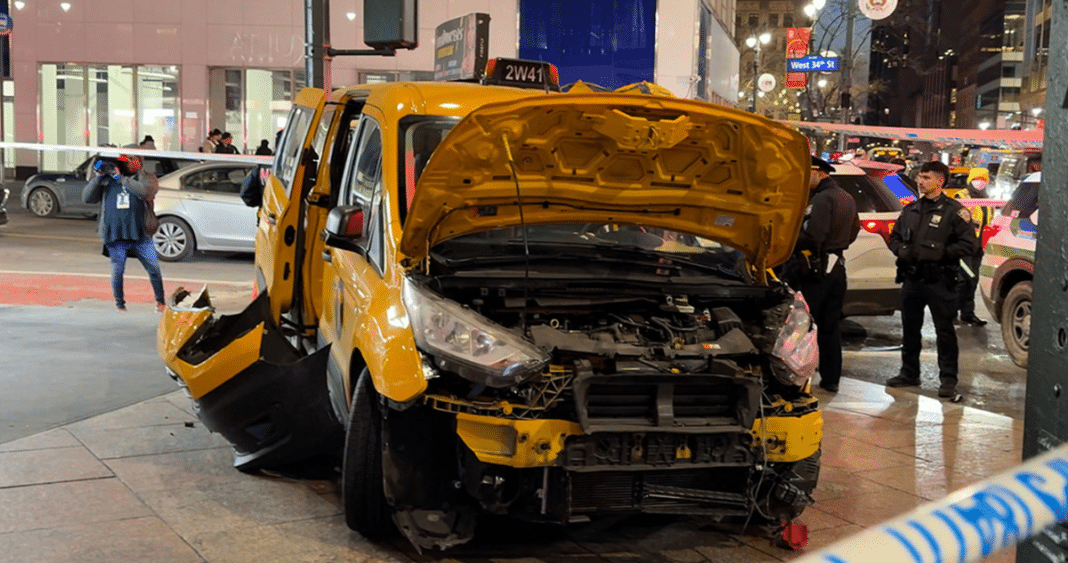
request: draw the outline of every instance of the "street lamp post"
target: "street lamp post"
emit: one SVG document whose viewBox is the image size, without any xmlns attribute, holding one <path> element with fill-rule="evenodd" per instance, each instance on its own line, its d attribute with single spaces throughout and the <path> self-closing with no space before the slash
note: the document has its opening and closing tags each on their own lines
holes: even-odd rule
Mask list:
<svg viewBox="0 0 1068 563">
<path fill-rule="evenodd" d="M 803 11 L 809 21 L 808 27 L 810 31 L 809 32 L 808 52 L 813 53 L 812 36 L 812 31 L 819 17 L 821 11 L 825 6 L 827 0 L 813 0 L 804 6 Z M 813 113 L 810 85 L 811 81 L 806 79 L 804 88 L 807 104 L 807 109 L 811 119 L 818 117 Z M 805 118 L 802 114 L 802 122 Z M 821 97 L 823 92 L 820 92 Z"/>
<path fill-rule="evenodd" d="M 765 32 L 757 36 L 751 36 L 746 39 L 746 45 L 750 48 L 755 50 L 753 61 L 752 92 L 751 106 L 750 110 L 753 114 L 757 112 L 757 94 L 758 80 L 759 64 L 761 52 L 761 45 L 767 44 L 771 39 L 771 33 Z"/>
<path fill-rule="evenodd" d="M 854 21 L 855 15 L 854 0 L 846 0 L 846 40 L 844 56 L 842 62 L 842 73 L 840 81 L 841 87 L 840 97 L 841 123 L 848 124 L 851 104 L 852 68 Z M 846 147 L 848 134 L 843 130 L 839 138 L 839 151 L 844 151 Z"/>
</svg>

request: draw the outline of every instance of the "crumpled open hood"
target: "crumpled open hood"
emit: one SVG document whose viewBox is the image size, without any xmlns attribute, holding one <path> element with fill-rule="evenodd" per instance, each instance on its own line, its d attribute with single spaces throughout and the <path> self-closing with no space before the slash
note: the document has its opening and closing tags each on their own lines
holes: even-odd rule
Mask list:
<svg viewBox="0 0 1068 563">
<path fill-rule="evenodd" d="M 807 202 L 810 158 L 806 139 L 795 130 L 758 116 L 701 102 L 641 94 L 600 93 L 540 95 L 512 102 L 482 106 L 459 123 L 439 145 L 421 175 L 404 227 L 400 250 L 409 257 L 420 261 L 436 243 L 461 235 L 520 224 L 516 187 L 509 156 L 514 164 L 526 224 L 598 222 L 641 225 L 693 234 L 727 244 L 743 252 L 752 265 L 770 267 L 782 263 L 791 254 Z"/>
</svg>

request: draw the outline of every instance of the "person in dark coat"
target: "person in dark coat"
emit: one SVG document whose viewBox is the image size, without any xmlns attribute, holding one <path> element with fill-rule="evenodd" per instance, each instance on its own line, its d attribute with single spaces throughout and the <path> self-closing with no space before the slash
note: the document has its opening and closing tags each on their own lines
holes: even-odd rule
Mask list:
<svg viewBox="0 0 1068 563">
<path fill-rule="evenodd" d="M 957 401 L 958 360 L 959 352 L 953 320 L 956 315 L 956 289 L 961 259 L 973 255 L 979 242 L 972 227 L 970 212 L 957 200 L 944 195 L 943 188 L 950 174 L 948 166 L 933 160 L 922 165 L 917 180 L 922 197 L 904 207 L 891 232 L 890 248 L 897 257 L 898 281 L 903 284 L 901 294 L 902 344 L 902 364 L 899 374 L 886 382 L 889 387 L 916 386 L 920 384 L 920 357 L 925 307 L 930 309 L 935 328 L 940 382 L 938 396 Z"/>
<path fill-rule="evenodd" d="M 804 262 L 793 285 L 805 298 L 817 327 L 817 342 L 819 350 L 819 386 L 829 392 L 838 392 L 842 366 L 841 324 L 844 296 L 847 286 L 845 261 L 843 253 L 858 236 L 860 225 L 855 200 L 830 177 L 834 167 L 813 155 L 810 182 L 811 195 L 792 260 L 796 262 Z"/>
<path fill-rule="evenodd" d="M 232 144 L 233 138 L 231 132 L 224 132 L 221 137 L 219 144 L 215 148 L 215 153 L 232 154 L 239 154 L 239 150 L 234 146 Z"/>
<path fill-rule="evenodd" d="M 258 148 L 256 149 L 255 154 L 261 156 L 270 156 L 274 154 L 272 150 L 269 148 L 269 144 L 267 139 L 263 139 L 260 144 Z"/>
<path fill-rule="evenodd" d="M 148 274 L 155 297 L 157 311 L 163 311 L 165 307 L 164 288 L 156 251 L 152 238 L 145 231 L 145 200 L 149 192 L 143 183 L 133 176 L 140 170 L 130 169 L 128 157 L 122 156 L 118 160 L 98 159 L 94 166 L 96 174 L 83 190 L 82 196 L 84 203 L 100 203 L 98 230 L 104 245 L 104 254 L 110 258 L 112 266 L 111 282 L 116 308 L 120 311 L 127 311 L 124 295 L 124 273 L 127 256 L 132 254 L 137 257 Z"/>
</svg>

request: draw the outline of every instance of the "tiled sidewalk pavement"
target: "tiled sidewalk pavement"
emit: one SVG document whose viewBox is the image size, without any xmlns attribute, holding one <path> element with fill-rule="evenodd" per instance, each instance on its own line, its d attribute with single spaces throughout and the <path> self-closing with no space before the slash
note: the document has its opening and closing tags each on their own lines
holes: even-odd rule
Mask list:
<svg viewBox="0 0 1068 563">
<path fill-rule="evenodd" d="M 187 399 L 178 392 L 0 446 L 0 562 L 38 563 L 197 562 L 235 563 L 356 561 L 363 562 L 447 561 L 527 563 L 575 561 L 668 561 L 687 562 L 782 561 L 797 557 L 759 537 L 728 537 L 693 521 L 629 524 L 535 537 L 481 539 L 445 553 L 416 554 L 401 540 L 391 547 L 370 544 L 346 528 L 335 481 L 241 474 L 230 466 L 230 450 L 219 436 L 209 434 L 190 412 Z M 1023 428 L 1022 421 L 845 378 L 838 396 L 820 395 L 826 402 L 822 473 L 814 504 L 798 519 L 810 527 L 809 552 L 1019 463 Z M 989 559 L 1005 563 L 1015 560 L 1010 549 Z"/>
</svg>

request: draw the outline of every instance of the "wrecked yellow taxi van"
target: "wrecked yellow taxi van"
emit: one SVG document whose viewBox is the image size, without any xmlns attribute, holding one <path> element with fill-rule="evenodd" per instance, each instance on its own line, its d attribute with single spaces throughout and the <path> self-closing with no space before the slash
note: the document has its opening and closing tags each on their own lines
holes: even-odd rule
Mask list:
<svg viewBox="0 0 1068 563">
<path fill-rule="evenodd" d="M 247 471 L 281 466 L 321 454 L 338 454 L 347 525 L 372 540 L 400 531 L 418 548 L 446 548 L 471 539 L 479 512 L 560 525 L 626 512 L 672 514 L 782 524 L 811 504 L 819 469 L 822 416 L 808 383 L 817 363 L 814 326 L 803 299 L 766 273 L 790 255 L 808 199 L 809 156 L 805 139 L 798 132 L 757 116 L 697 101 L 677 99 L 648 84 L 609 93 L 579 82 L 562 90 L 546 79 L 527 88 L 496 84 L 393 83 L 301 92 L 294 105 L 261 207 L 256 259 L 258 294 L 240 314 L 217 314 L 206 291 L 176 291 L 159 326 L 159 351 L 171 376 L 186 390 L 204 424 L 233 444 L 235 467 Z"/>
</svg>

